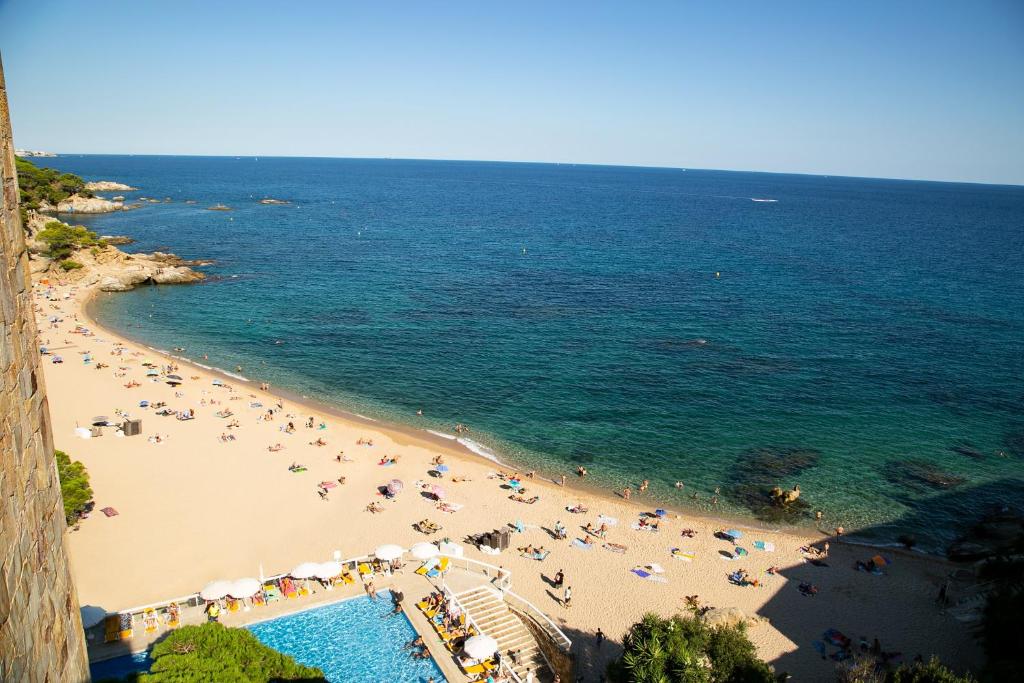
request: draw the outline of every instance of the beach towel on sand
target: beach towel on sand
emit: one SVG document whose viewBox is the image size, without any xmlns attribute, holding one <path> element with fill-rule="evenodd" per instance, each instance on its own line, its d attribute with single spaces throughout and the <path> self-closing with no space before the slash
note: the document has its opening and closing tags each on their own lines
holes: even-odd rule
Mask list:
<svg viewBox="0 0 1024 683">
<path fill-rule="evenodd" d="M 636 568 L 630 571 L 640 578 L 653 582 L 664 583 L 668 583 L 667 579 L 663 577 L 654 575 L 642 569 Z"/>
<path fill-rule="evenodd" d="M 775 548 L 774 544 L 770 542 L 760 541 L 754 541 L 753 546 L 756 550 L 767 552 L 774 552 Z"/>
<path fill-rule="evenodd" d="M 688 551 L 684 551 L 678 548 L 671 548 L 670 551 L 673 558 L 684 561 L 688 562 L 692 562 L 695 558 L 695 553 Z"/>
<path fill-rule="evenodd" d="M 628 548 L 624 545 L 615 543 L 603 543 L 603 548 L 609 551 L 622 554 L 626 552 Z"/>
<path fill-rule="evenodd" d="M 582 550 L 590 550 L 593 548 L 593 544 L 589 544 L 585 543 L 579 539 L 574 539 L 571 544 L 572 546 Z"/>
<path fill-rule="evenodd" d="M 616 518 L 603 515 L 598 515 L 598 522 L 601 524 L 605 524 L 608 526 L 616 526 L 618 523 L 618 519 Z"/>
</svg>

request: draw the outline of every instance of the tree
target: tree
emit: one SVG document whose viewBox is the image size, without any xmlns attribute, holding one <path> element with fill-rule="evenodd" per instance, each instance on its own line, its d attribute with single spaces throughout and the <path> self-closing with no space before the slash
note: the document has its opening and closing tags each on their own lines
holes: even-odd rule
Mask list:
<svg viewBox="0 0 1024 683">
<path fill-rule="evenodd" d="M 771 683 L 775 679 L 768 665 L 757 658 L 754 646 L 747 637 L 743 627 L 709 626 L 699 617 L 676 616 L 667 620 L 652 614 L 646 614 L 641 621 L 633 625 L 624 639 L 624 654 L 608 666 L 608 679 L 614 683 Z"/>
<path fill-rule="evenodd" d="M 185 626 L 171 632 L 165 639 L 154 646 L 151 655 L 153 662 L 149 673 L 139 676 L 138 683 L 195 683 L 213 681 L 228 683 L 264 683 L 268 681 L 299 681 L 327 683 L 321 670 L 296 663 L 293 658 L 264 645 L 247 629 L 227 628 L 218 623 L 208 623 L 201 626 Z"/>
<path fill-rule="evenodd" d="M 47 257 L 60 260 L 65 259 L 74 251 L 81 248 L 94 246 L 101 243 L 97 235 L 83 226 L 71 226 L 55 220 L 47 223 L 36 235 L 36 239 L 48 245 Z"/>
<path fill-rule="evenodd" d="M 71 461 L 70 457 L 63 451 L 57 450 L 55 452 L 66 520 L 69 525 L 73 525 L 78 519 L 88 503 L 93 499 L 93 492 L 89 484 L 89 476 L 83 464 L 78 461 Z"/>
</svg>

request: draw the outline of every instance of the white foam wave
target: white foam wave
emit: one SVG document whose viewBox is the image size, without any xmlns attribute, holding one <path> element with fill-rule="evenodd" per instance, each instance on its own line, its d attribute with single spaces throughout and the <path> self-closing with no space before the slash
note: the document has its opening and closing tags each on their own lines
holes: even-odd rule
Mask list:
<svg viewBox="0 0 1024 683">
<path fill-rule="evenodd" d="M 218 372 L 230 377 L 244 381 L 250 381 L 249 379 L 241 375 L 235 374 L 231 372 L 218 368 L 213 368 Z"/>
<path fill-rule="evenodd" d="M 378 420 L 358 413 L 354 413 L 357 417 L 373 422 L 377 422 Z"/>
<path fill-rule="evenodd" d="M 443 433 L 428 429 L 427 432 L 434 435 L 445 439 L 452 440 L 458 440 L 455 436 L 449 434 Z"/>
<path fill-rule="evenodd" d="M 476 454 L 497 464 L 502 464 L 495 453 L 485 446 L 469 439 L 465 438 L 456 438 L 457 442 Z"/>
<path fill-rule="evenodd" d="M 776 199 L 764 198 L 751 198 L 751 201 L 757 202 L 774 203 L 778 202 L 778 200 Z"/>
</svg>

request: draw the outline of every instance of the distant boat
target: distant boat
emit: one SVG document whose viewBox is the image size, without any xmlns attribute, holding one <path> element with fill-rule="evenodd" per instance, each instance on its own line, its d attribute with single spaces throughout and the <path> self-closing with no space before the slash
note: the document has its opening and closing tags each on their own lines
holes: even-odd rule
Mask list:
<svg viewBox="0 0 1024 683">
<path fill-rule="evenodd" d="M 757 202 L 774 203 L 778 201 L 777 199 L 763 198 L 751 198 L 751 201 Z"/>
</svg>

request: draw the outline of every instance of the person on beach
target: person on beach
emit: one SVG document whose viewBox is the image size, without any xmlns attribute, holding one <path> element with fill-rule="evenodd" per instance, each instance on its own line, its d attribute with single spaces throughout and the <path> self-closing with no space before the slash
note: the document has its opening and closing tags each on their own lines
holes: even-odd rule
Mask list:
<svg viewBox="0 0 1024 683">
<path fill-rule="evenodd" d="M 566 475 L 562 474 L 560 478 L 560 484 L 563 488 L 566 484 Z"/>
<path fill-rule="evenodd" d="M 588 472 L 586 468 L 584 466 L 580 465 L 581 466 L 578 466 L 576 471 L 578 476 L 582 478 L 587 476 Z"/>
<path fill-rule="evenodd" d="M 622 496 L 625 500 L 629 501 L 631 497 L 632 491 L 630 487 L 627 487 L 623 489 Z"/>
<path fill-rule="evenodd" d="M 564 608 L 568 609 L 571 605 L 572 593 L 572 589 L 569 585 L 565 587 L 563 599 L 562 603 Z"/>
<path fill-rule="evenodd" d="M 682 490 L 684 487 L 684 483 L 681 481 L 676 481 L 674 487 L 678 490 Z"/>
<path fill-rule="evenodd" d="M 596 648 L 600 650 L 601 646 L 605 639 L 605 635 L 599 626 L 597 630 L 595 638 L 596 644 Z"/>
<path fill-rule="evenodd" d="M 372 599 L 377 599 L 377 592 L 373 580 L 370 580 L 366 585 L 365 589 L 368 596 Z"/>
<path fill-rule="evenodd" d="M 561 588 L 564 583 L 564 572 L 560 568 L 553 578 L 553 584 L 555 588 Z"/>
<path fill-rule="evenodd" d="M 639 494 L 640 493 L 645 493 L 649 486 L 649 480 L 645 479 L 644 479 L 640 485 L 638 489 Z"/>
</svg>

